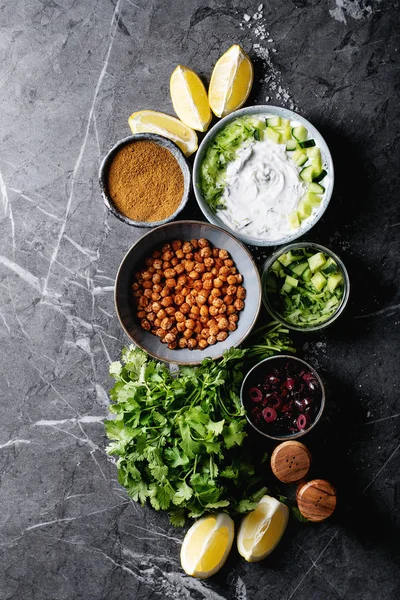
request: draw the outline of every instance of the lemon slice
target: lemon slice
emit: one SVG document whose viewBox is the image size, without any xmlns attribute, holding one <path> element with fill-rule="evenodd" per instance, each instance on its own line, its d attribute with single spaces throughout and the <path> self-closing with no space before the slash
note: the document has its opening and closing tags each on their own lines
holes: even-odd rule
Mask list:
<svg viewBox="0 0 400 600">
<path fill-rule="evenodd" d="M 178 119 L 167 114 L 151 110 L 144 110 L 133 113 L 129 118 L 128 123 L 133 133 L 154 133 L 166 137 L 178 145 L 187 157 L 197 150 L 198 144 L 198 140 L 196 132 Z"/>
<path fill-rule="evenodd" d="M 182 65 L 178 65 L 171 75 L 170 82 L 170 93 L 174 109 L 181 121 L 193 129 L 203 132 L 206 131 L 211 121 L 212 116 L 206 90 L 203 83 L 198 75 L 192 70 Z"/>
<path fill-rule="evenodd" d="M 188 531 L 183 541 L 181 552 L 181 563 L 182 567 L 187 574 L 199 578 L 206 578 L 211 576 L 217 572 L 224 564 L 231 549 L 234 536 L 234 524 L 231 518 L 225 513 L 209 514 L 196 521 Z"/>
<path fill-rule="evenodd" d="M 251 60 L 239 45 L 233 45 L 227 52 L 220 57 L 214 67 L 211 78 L 209 89 L 209 103 L 214 114 L 219 117 L 223 117 L 238 109 L 244 104 L 248 97 L 253 83 L 253 66 Z"/>
<path fill-rule="evenodd" d="M 249 562 L 256 562 L 261 560 L 270 554 L 275 548 L 282 537 L 287 525 L 289 513 L 287 506 L 266 494 L 259 502 L 255 510 L 246 515 L 243 520 L 240 527 L 237 539 L 237 545 L 239 553 Z"/>
</svg>

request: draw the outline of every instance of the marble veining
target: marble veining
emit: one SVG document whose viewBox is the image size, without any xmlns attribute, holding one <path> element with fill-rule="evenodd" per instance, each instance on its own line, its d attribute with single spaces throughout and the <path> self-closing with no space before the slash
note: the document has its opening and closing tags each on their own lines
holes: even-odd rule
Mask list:
<svg viewBox="0 0 400 600">
<path fill-rule="evenodd" d="M 241 1 L 191 0 L 47 1 L 3 0 L 0 7 L 1 144 L 0 151 L 0 316 L 2 416 L 0 423 L 0 600 L 144 600 L 148 598 L 204 600 L 341 600 L 394 600 L 399 597 L 398 568 L 399 354 L 399 239 L 398 166 L 399 2 L 331 0 L 325 3 L 308 0 Z M 297 110 L 319 128 L 331 148 L 337 176 L 331 205 L 309 237 L 338 251 L 347 265 L 352 283 L 351 301 L 345 315 L 325 333 L 295 337 L 299 352 L 320 371 L 328 390 L 327 414 L 307 440 L 315 459 L 315 475 L 328 477 L 338 486 L 340 502 L 334 518 L 319 526 L 291 523 L 282 543 L 267 560 L 257 565 L 246 564 L 234 549 L 221 572 L 206 582 L 187 577 L 180 568 L 179 553 L 184 530 L 173 529 L 165 515 L 135 504 L 117 483 L 115 462 L 107 456 L 103 422 L 107 416 L 109 380 L 108 366 L 127 341 L 118 324 L 113 305 L 114 277 L 122 256 L 144 231 L 128 227 L 108 213 L 102 203 L 97 180 L 100 159 L 116 141 L 129 133 L 127 118 L 135 109 L 150 108 L 173 112 L 169 96 L 169 75 L 178 63 L 189 65 L 207 79 L 219 55 L 236 41 L 249 52 L 255 66 L 255 83 L 249 102 L 276 104 Z M 200 218 L 192 197 L 184 216 Z M 252 249 L 259 265 L 265 258 L 267 249 Z"/>
</svg>

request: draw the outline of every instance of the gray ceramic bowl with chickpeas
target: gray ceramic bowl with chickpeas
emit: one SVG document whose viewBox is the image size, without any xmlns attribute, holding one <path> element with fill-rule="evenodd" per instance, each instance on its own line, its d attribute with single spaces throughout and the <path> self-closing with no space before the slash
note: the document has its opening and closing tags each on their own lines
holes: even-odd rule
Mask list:
<svg viewBox="0 0 400 600">
<path fill-rule="evenodd" d="M 226 349 L 240 345 L 251 331 L 257 319 L 261 304 L 261 282 L 257 268 L 248 250 L 233 235 L 219 227 L 201 221 L 179 221 L 166 224 L 150 231 L 131 247 L 122 261 L 116 277 L 115 294 L 115 304 L 118 318 L 125 332 L 134 343 L 155 358 L 166 362 L 187 365 L 199 364 L 205 358 L 220 358 Z"/>
</svg>

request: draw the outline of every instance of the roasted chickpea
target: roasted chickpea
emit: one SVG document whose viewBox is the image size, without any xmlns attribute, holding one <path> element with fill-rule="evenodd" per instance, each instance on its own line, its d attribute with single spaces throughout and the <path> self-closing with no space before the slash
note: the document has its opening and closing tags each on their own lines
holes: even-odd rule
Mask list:
<svg viewBox="0 0 400 600">
<path fill-rule="evenodd" d="M 226 291 L 227 295 L 233 296 L 235 295 L 237 291 L 237 287 L 233 285 L 229 285 Z"/>
<path fill-rule="evenodd" d="M 203 281 L 203 286 L 204 290 L 212 290 L 213 286 L 213 282 L 212 279 L 207 279 Z"/>
<path fill-rule="evenodd" d="M 179 348 L 183 348 L 187 347 L 188 343 L 186 338 L 183 337 L 179 339 L 178 344 Z"/>
<path fill-rule="evenodd" d="M 206 268 L 204 264 L 200 262 L 196 262 L 194 269 L 197 273 L 201 274 L 205 272 Z"/>
<path fill-rule="evenodd" d="M 185 269 L 187 273 L 189 273 L 193 270 L 195 265 L 194 261 L 190 260 L 186 260 L 184 263 Z"/>
<path fill-rule="evenodd" d="M 206 339 L 200 339 L 198 342 L 198 347 L 203 350 L 204 349 L 208 346 L 208 343 Z"/>
<path fill-rule="evenodd" d="M 231 332 L 235 331 L 237 328 L 236 323 L 230 322 L 229 321 L 228 330 Z"/>
<path fill-rule="evenodd" d="M 181 294 L 176 294 L 174 297 L 174 301 L 175 305 L 180 306 L 184 303 L 185 299 L 185 297 Z"/>
<path fill-rule="evenodd" d="M 212 255 L 214 258 L 218 258 L 219 253 L 219 249 L 217 248 L 213 248 L 212 251 Z"/>
<path fill-rule="evenodd" d="M 200 315 L 200 308 L 196 305 L 191 308 L 191 315 L 193 315 L 195 316 L 190 318 L 198 318 Z"/>
<path fill-rule="evenodd" d="M 175 318 L 177 322 L 181 322 L 185 321 L 185 315 L 180 311 L 176 311 L 175 314 Z"/>
<path fill-rule="evenodd" d="M 218 275 L 218 269 L 217 267 L 213 267 L 211 270 L 211 274 L 215 277 L 219 276 Z"/>
<path fill-rule="evenodd" d="M 233 260 L 232 260 L 228 258 L 224 260 L 224 265 L 228 267 L 233 267 L 234 265 L 234 264 Z"/>
<path fill-rule="evenodd" d="M 143 294 L 146 298 L 151 299 L 152 290 L 150 289 L 144 289 Z"/>
<path fill-rule="evenodd" d="M 167 306 L 165 310 L 168 316 L 173 316 L 175 314 L 176 310 L 174 306 L 169 306 L 168 308 Z"/>
<path fill-rule="evenodd" d="M 162 267 L 162 260 L 160 259 L 155 259 L 152 266 L 157 270 L 160 270 Z"/>
<path fill-rule="evenodd" d="M 183 333 L 185 330 L 186 329 L 185 324 L 184 322 L 178 322 L 176 327 L 177 327 L 178 332 Z"/>
<path fill-rule="evenodd" d="M 237 314 L 233 314 L 228 317 L 229 322 L 233 322 L 234 323 L 238 322 L 239 318 Z"/>
<path fill-rule="evenodd" d="M 156 271 L 154 267 L 151 266 L 146 269 L 153 275 Z"/>
<path fill-rule="evenodd" d="M 195 326 L 194 330 L 195 334 L 199 335 L 202 329 L 202 325 L 198 320 L 195 325 Z"/>
<path fill-rule="evenodd" d="M 210 306 L 209 309 L 209 314 L 212 316 L 216 316 L 218 313 L 218 308 L 214 306 Z"/>
<path fill-rule="evenodd" d="M 207 340 L 207 342 L 209 345 L 213 345 L 215 344 L 217 340 L 216 341 L 216 336 L 214 335 L 210 335 Z"/>
<path fill-rule="evenodd" d="M 142 287 L 145 289 L 151 289 L 153 284 L 151 280 L 147 280 L 143 282 Z"/>
<path fill-rule="evenodd" d="M 174 333 L 168 332 L 165 337 L 165 341 L 168 343 L 171 343 L 175 341 L 176 340 L 176 336 Z"/>
<path fill-rule="evenodd" d="M 171 244 L 172 249 L 175 251 L 180 249 L 181 247 L 182 249 L 183 242 L 180 240 L 174 240 Z"/>
<path fill-rule="evenodd" d="M 141 326 L 144 330 L 149 331 L 151 329 L 151 325 L 149 321 L 147 319 L 143 319 L 141 322 Z"/>
<path fill-rule="evenodd" d="M 153 291 L 151 294 L 151 300 L 154 302 L 158 301 L 161 297 L 159 293 Z"/>
<path fill-rule="evenodd" d="M 169 268 L 164 271 L 164 276 L 166 279 L 175 278 L 176 274 L 175 270 L 173 268 Z"/>
<path fill-rule="evenodd" d="M 209 329 L 210 328 L 206 327 L 202 329 L 200 334 L 202 338 L 207 339 L 209 337 L 210 333 Z"/>
<path fill-rule="evenodd" d="M 246 290 L 242 286 L 238 286 L 237 291 L 237 298 L 242 300 L 245 299 L 246 295 Z"/>
<path fill-rule="evenodd" d="M 161 328 L 165 330 L 171 329 L 173 322 L 172 318 L 168 317 L 165 317 L 161 322 Z"/>
<path fill-rule="evenodd" d="M 190 318 L 185 321 L 185 325 L 187 329 L 194 330 L 195 326 L 195 321 L 192 319 Z"/>
<path fill-rule="evenodd" d="M 208 247 L 202 247 L 200 251 L 200 254 L 203 259 L 208 259 L 206 258 L 212 257 L 212 250 Z"/>
<path fill-rule="evenodd" d="M 207 269 L 211 269 L 214 265 L 214 259 L 210 257 L 211 258 L 205 258 L 204 260 L 204 264 Z"/>
<path fill-rule="evenodd" d="M 197 239 L 191 239 L 190 242 L 192 246 L 193 249 L 195 250 L 199 248 L 198 241 Z"/>
<path fill-rule="evenodd" d="M 160 293 L 161 297 L 163 298 L 167 296 L 171 293 L 170 289 L 166 286 L 164 286 Z"/>
<path fill-rule="evenodd" d="M 193 252 L 191 252 L 186 254 L 185 255 L 185 259 L 188 260 L 193 260 L 194 255 Z"/>
<path fill-rule="evenodd" d="M 200 308 L 200 315 L 203 316 L 207 317 L 209 313 L 209 310 L 207 305 L 202 305 Z M 198 299 L 199 301 L 199 298 Z"/>
<path fill-rule="evenodd" d="M 168 243 L 166 243 L 162 246 L 161 251 L 163 253 L 171 249 L 171 245 Z"/>
<path fill-rule="evenodd" d="M 171 259 L 170 263 L 171 261 L 172 268 L 173 268 L 179 264 L 179 261 L 175 256 Z"/>
<path fill-rule="evenodd" d="M 199 318 L 199 322 L 202 323 L 203 326 L 206 325 L 209 318 L 208 315 L 206 316 L 200 316 Z"/>
<path fill-rule="evenodd" d="M 234 308 L 233 302 L 232 304 L 227 306 L 227 315 L 233 315 L 236 311 L 235 306 Z"/>
<path fill-rule="evenodd" d="M 223 303 L 222 303 L 218 310 L 219 314 L 222 315 L 220 314 L 225 314 L 227 309 L 227 305 Z"/>
<path fill-rule="evenodd" d="M 195 349 L 198 343 L 196 339 L 193 338 L 188 340 L 188 347 L 190 350 Z"/>
<path fill-rule="evenodd" d="M 234 297 L 230 295 L 225 295 L 223 298 L 223 302 L 228 306 L 234 303 Z"/>
<path fill-rule="evenodd" d="M 177 345 L 178 345 L 178 341 L 176 339 L 175 341 L 168 343 L 168 349 L 172 350 L 176 349 Z"/>
<path fill-rule="evenodd" d="M 152 307 L 150 302 L 145 308 L 144 306 L 144 311 L 147 313 L 152 312 Z"/>
<path fill-rule="evenodd" d="M 185 269 L 183 264 L 181 263 L 179 263 L 174 266 L 174 267 L 176 274 L 181 275 L 184 273 Z"/>
<path fill-rule="evenodd" d="M 159 282 L 160 281 L 154 282 L 153 280 L 154 285 L 153 286 L 153 291 L 157 293 L 159 293 L 162 291 L 162 287 Z M 161 282 L 161 276 L 156 274 L 156 275 L 152 276 L 158 278 Z"/>
<path fill-rule="evenodd" d="M 214 262 L 214 265 L 219 271 L 223 265 L 224 267 L 224 263 L 221 258 L 216 258 Z"/>
<path fill-rule="evenodd" d="M 219 329 L 218 325 L 212 325 L 209 327 L 209 331 L 210 335 L 216 336 L 220 330 Z"/>
<path fill-rule="evenodd" d="M 234 303 L 234 307 L 239 311 L 243 309 L 244 307 L 244 303 L 242 299 L 237 298 Z"/>
<path fill-rule="evenodd" d="M 230 271 L 232 275 L 236 275 L 237 273 L 237 269 L 234 267 L 230 267 Z"/>
<path fill-rule="evenodd" d="M 236 276 L 237 283 L 239 284 L 243 282 L 243 276 L 241 274 L 237 273 Z"/>
<path fill-rule="evenodd" d="M 161 309 L 155 314 L 157 314 L 157 318 L 161 319 L 160 320 L 164 319 L 167 315 L 166 311 L 165 309 Z"/>
<path fill-rule="evenodd" d="M 143 319 L 146 318 L 146 314 L 148 314 L 144 311 L 142 310 L 137 312 L 137 316 L 139 319 Z"/>
<path fill-rule="evenodd" d="M 156 329 L 155 334 L 156 335 L 161 338 L 165 337 L 166 333 L 166 331 L 159 327 L 159 328 Z"/>
<path fill-rule="evenodd" d="M 155 319 L 156 319 L 156 315 L 152 312 L 149 312 L 147 315 L 147 320 L 151 322 L 149 323 L 154 323 Z"/>
<path fill-rule="evenodd" d="M 163 307 L 167 307 L 172 306 L 173 302 L 173 300 L 171 296 L 166 296 L 161 300 L 161 304 Z"/>
<path fill-rule="evenodd" d="M 152 254 L 153 258 L 156 258 L 154 259 L 160 258 L 161 254 L 161 251 L 159 250 L 154 250 Z"/>
<path fill-rule="evenodd" d="M 213 290 L 212 288 L 210 295 L 212 298 L 216 298 L 221 296 L 221 291 L 219 289 L 215 288 Z"/>
<path fill-rule="evenodd" d="M 217 319 L 217 322 L 219 330 L 223 330 L 227 329 L 229 324 L 228 319 L 224 316 L 222 316 Z"/>
<path fill-rule="evenodd" d="M 200 280 L 195 280 L 193 283 L 193 289 L 197 291 L 195 292 L 199 292 L 198 293 L 203 290 L 203 282 Z"/>
<path fill-rule="evenodd" d="M 186 302 L 184 302 L 180 307 L 180 312 L 184 314 L 188 314 L 190 311 L 190 305 Z"/>
<path fill-rule="evenodd" d="M 184 254 L 190 253 L 193 251 L 193 247 L 191 243 L 189 242 L 184 242 L 182 248 L 182 252 L 183 250 Z"/>
<path fill-rule="evenodd" d="M 229 334 L 225 331 L 220 331 L 216 337 L 217 337 L 217 341 L 225 341 L 227 339 L 228 335 Z"/>
<path fill-rule="evenodd" d="M 191 338 L 193 334 L 193 330 L 191 329 L 185 329 L 183 333 L 183 336 L 187 339 Z"/>
<path fill-rule="evenodd" d="M 193 257 L 195 262 L 198 263 L 203 263 L 203 259 L 199 251 L 198 251 L 194 253 L 194 257 Z"/>
<path fill-rule="evenodd" d="M 135 283 L 132 284 L 132 290 L 135 291 L 139 289 L 139 284 L 135 282 Z"/>
<path fill-rule="evenodd" d="M 212 306 L 213 306 L 219 309 L 222 306 L 223 302 L 221 298 L 214 298 L 212 302 Z"/>
<path fill-rule="evenodd" d="M 207 247 L 209 247 L 210 243 L 209 242 L 206 238 L 200 238 L 198 241 L 198 245 L 200 249 Z"/>
<path fill-rule="evenodd" d="M 235 285 L 237 282 L 237 276 L 235 275 L 229 275 L 227 278 L 227 283 L 230 285 Z"/>
<path fill-rule="evenodd" d="M 181 296 L 182 294 L 185 298 L 190 292 L 190 289 L 187 287 L 183 287 L 181 291 L 180 290 Z"/>
<path fill-rule="evenodd" d="M 204 304 L 205 306 L 207 302 L 207 296 L 201 293 L 199 293 L 197 297 L 197 304 L 199 305 L 203 308 Z M 207 308 L 207 306 L 204 307 Z"/>
<path fill-rule="evenodd" d="M 160 327 L 161 323 L 161 320 L 158 318 L 156 318 L 154 322 L 154 326 L 156 327 Z"/>
<path fill-rule="evenodd" d="M 230 273 L 230 269 L 229 268 L 225 266 L 221 266 L 219 270 L 219 276 L 224 275 L 227 277 L 228 277 Z"/>
<path fill-rule="evenodd" d="M 168 278 L 165 283 L 168 288 L 172 289 L 176 287 L 176 280 L 173 278 Z"/>
<path fill-rule="evenodd" d="M 167 269 L 172 268 L 172 265 L 170 261 L 164 261 L 162 265 L 162 270 L 165 271 Z"/>
<path fill-rule="evenodd" d="M 183 259 L 185 255 L 182 249 L 178 249 L 175 253 L 175 256 L 180 260 L 182 260 Z"/>
<path fill-rule="evenodd" d="M 141 297 L 140 295 L 138 302 L 138 306 L 142 307 L 146 307 L 147 306 L 149 302 L 148 298 L 146 298 L 143 294 Z"/>
<path fill-rule="evenodd" d="M 192 270 L 191 272 L 190 270 L 189 277 L 193 280 L 195 280 L 200 278 L 200 273 L 194 270 Z"/>
</svg>

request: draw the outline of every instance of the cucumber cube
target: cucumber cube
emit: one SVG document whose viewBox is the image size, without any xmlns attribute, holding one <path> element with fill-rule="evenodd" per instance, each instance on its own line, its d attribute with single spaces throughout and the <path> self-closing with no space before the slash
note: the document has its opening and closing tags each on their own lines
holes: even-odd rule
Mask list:
<svg viewBox="0 0 400 600">
<path fill-rule="evenodd" d="M 266 125 L 264 121 L 259 119 L 255 119 L 251 121 L 254 127 L 260 130 L 264 130 L 266 127 Z"/>
<path fill-rule="evenodd" d="M 327 174 L 326 170 L 322 169 L 321 173 L 319 175 L 315 175 L 313 178 L 313 182 L 317 183 L 323 180 Z"/>
<path fill-rule="evenodd" d="M 325 255 L 321 252 L 319 252 L 308 258 L 308 263 L 310 268 L 312 272 L 314 272 L 321 268 L 326 262 Z"/>
<path fill-rule="evenodd" d="M 303 272 L 302 277 L 303 281 L 307 282 L 311 280 L 312 274 L 311 270 L 308 266 L 307 269 Z"/>
<path fill-rule="evenodd" d="M 337 263 L 330 257 L 329 257 L 326 262 L 321 269 L 324 273 L 328 272 L 330 273 L 337 269 Z M 333 267 L 333 269 L 331 272 L 331 267 Z"/>
<path fill-rule="evenodd" d="M 291 128 L 289 122 L 287 125 L 283 124 L 281 124 L 283 125 L 277 129 L 281 132 L 282 140 L 286 142 L 290 140 L 292 140 L 291 132 Z"/>
<path fill-rule="evenodd" d="M 299 142 L 300 147 L 303 148 L 307 149 L 308 148 L 315 147 L 315 142 L 313 139 L 309 139 L 302 142 Z"/>
<path fill-rule="evenodd" d="M 300 200 L 299 204 L 298 205 L 298 212 L 297 210 L 300 219 L 303 220 L 309 217 L 312 213 L 312 207 L 303 200 Z"/>
<path fill-rule="evenodd" d="M 308 270 L 308 264 L 307 262 L 303 262 L 296 265 L 290 267 L 292 272 L 297 275 L 300 276 L 304 273 L 307 268 Z"/>
<path fill-rule="evenodd" d="M 271 269 L 276 272 L 277 272 L 281 269 L 281 265 L 277 259 L 271 266 Z"/>
<path fill-rule="evenodd" d="M 315 194 L 323 194 L 325 190 L 325 188 L 321 185 L 317 183 L 311 182 L 308 187 L 308 191 Z"/>
<path fill-rule="evenodd" d="M 302 170 L 299 175 L 302 180 L 308 183 L 312 183 L 314 175 L 313 165 L 311 165 L 302 169 Z"/>
<path fill-rule="evenodd" d="M 316 289 L 317 291 L 321 291 L 325 285 L 326 285 L 327 281 L 321 272 L 316 272 L 311 279 L 311 282 Z"/>
<path fill-rule="evenodd" d="M 308 132 L 306 128 L 302 125 L 295 127 L 292 130 L 292 136 L 299 142 L 303 142 L 307 139 L 308 135 Z"/>
<path fill-rule="evenodd" d="M 280 117 L 279 116 L 275 116 L 266 119 L 266 123 L 268 127 L 279 127 L 282 123 L 282 121 Z"/>
<path fill-rule="evenodd" d="M 300 149 L 298 149 L 293 153 L 292 158 L 296 165 L 298 166 L 302 166 L 307 160 L 307 156 L 305 151 Z"/>
<path fill-rule="evenodd" d="M 291 285 L 285 282 L 282 287 L 281 289 L 281 293 L 286 292 L 286 293 L 290 293 L 292 290 L 293 289 Z"/>
<path fill-rule="evenodd" d="M 297 142 L 293 139 L 288 139 L 288 141 L 286 143 L 286 150 L 289 151 L 293 151 L 297 149 L 298 147 L 298 146 Z"/>
<path fill-rule="evenodd" d="M 318 177 L 321 173 L 323 169 L 321 157 L 316 157 L 311 159 L 312 163 L 313 173 L 313 178 Z"/>
<path fill-rule="evenodd" d="M 278 144 L 282 143 L 282 138 L 280 133 L 270 127 L 267 127 L 264 133 L 266 138 L 275 143 Z"/>
<path fill-rule="evenodd" d="M 332 292 L 343 282 L 343 278 L 341 273 L 336 273 L 329 275 L 327 283 L 327 288 Z"/>
<path fill-rule="evenodd" d="M 297 287 L 298 285 L 298 281 L 296 278 L 292 277 L 289 275 L 287 275 L 285 279 L 285 283 L 293 287 Z"/>
<path fill-rule="evenodd" d="M 281 123 L 282 127 L 290 127 L 290 121 L 289 119 L 281 118 Z"/>
<path fill-rule="evenodd" d="M 307 191 L 303 199 L 305 204 L 309 205 L 311 207 L 317 207 L 320 205 L 321 201 L 321 197 L 313 192 Z"/>
<path fill-rule="evenodd" d="M 292 229 L 296 229 L 300 227 L 300 223 L 299 216 L 296 210 L 287 216 L 290 228 Z"/>
<path fill-rule="evenodd" d="M 289 252 L 282 254 L 278 259 L 278 260 L 282 265 L 287 266 L 291 264 L 295 259 L 292 254 L 290 250 Z"/>
<path fill-rule="evenodd" d="M 321 158 L 320 149 L 319 147 L 315 146 L 307 148 L 306 152 L 308 157 L 311 158 Z"/>
</svg>

